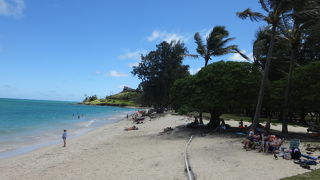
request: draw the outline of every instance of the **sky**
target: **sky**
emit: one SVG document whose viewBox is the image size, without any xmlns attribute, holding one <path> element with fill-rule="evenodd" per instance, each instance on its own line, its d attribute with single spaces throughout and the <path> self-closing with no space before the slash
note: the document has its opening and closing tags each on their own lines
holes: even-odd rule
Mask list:
<svg viewBox="0 0 320 180">
<path fill-rule="evenodd" d="M 226 27 L 232 37 L 237 38 L 229 44 L 237 44 L 242 52 L 252 58 L 252 45 L 257 29 L 265 24 L 239 19 L 235 13 L 250 8 L 254 10 L 261 11 L 258 0 L 226 0 L 222 1 L 204 0 L 90 0 L 0 0 L 0 98 L 42 99 L 47 100 L 81 101 L 85 95 L 97 95 L 102 98 L 108 95 L 120 92 L 125 85 L 136 89 L 140 81 L 131 74 L 132 67 L 140 62 L 140 55 L 156 49 L 156 45 L 164 41 L 178 40 L 183 41 L 191 54 L 196 54 L 196 48 L 193 36 L 198 31 L 204 38 L 214 26 L 221 25 Z M 183 63 L 190 66 L 190 73 L 195 74 L 204 64 L 204 60 L 186 58 Z M 230 54 L 225 56 L 215 57 L 210 63 L 221 60 L 230 60 L 239 61 L 243 60 L 238 54 Z"/>
</svg>

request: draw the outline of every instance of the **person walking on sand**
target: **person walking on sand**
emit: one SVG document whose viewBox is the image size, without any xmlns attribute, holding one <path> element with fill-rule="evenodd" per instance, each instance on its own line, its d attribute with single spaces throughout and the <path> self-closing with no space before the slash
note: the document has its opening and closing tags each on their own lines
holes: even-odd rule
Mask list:
<svg viewBox="0 0 320 180">
<path fill-rule="evenodd" d="M 64 143 L 63 147 L 66 147 L 67 131 L 66 128 L 63 132 L 62 139 L 63 139 L 63 143 Z"/>
</svg>

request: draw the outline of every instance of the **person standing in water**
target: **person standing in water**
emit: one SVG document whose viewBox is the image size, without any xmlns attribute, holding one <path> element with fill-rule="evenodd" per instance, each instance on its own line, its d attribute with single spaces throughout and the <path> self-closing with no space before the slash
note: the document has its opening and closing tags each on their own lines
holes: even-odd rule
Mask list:
<svg viewBox="0 0 320 180">
<path fill-rule="evenodd" d="M 63 139 L 63 143 L 64 143 L 63 147 L 66 147 L 67 131 L 66 128 L 63 132 L 62 139 Z"/>
</svg>

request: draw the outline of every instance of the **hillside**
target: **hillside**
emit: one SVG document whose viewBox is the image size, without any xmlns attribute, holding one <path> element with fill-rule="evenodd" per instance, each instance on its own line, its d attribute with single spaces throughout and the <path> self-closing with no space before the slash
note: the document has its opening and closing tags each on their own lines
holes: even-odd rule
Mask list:
<svg viewBox="0 0 320 180">
<path fill-rule="evenodd" d="M 140 106 L 138 102 L 139 97 L 141 93 L 140 92 L 126 91 L 125 91 L 120 92 L 120 93 L 109 96 L 108 96 L 104 99 L 98 99 L 85 101 L 80 104 L 90 105 L 94 105 L 109 106 L 132 106 L 136 107 Z"/>
</svg>

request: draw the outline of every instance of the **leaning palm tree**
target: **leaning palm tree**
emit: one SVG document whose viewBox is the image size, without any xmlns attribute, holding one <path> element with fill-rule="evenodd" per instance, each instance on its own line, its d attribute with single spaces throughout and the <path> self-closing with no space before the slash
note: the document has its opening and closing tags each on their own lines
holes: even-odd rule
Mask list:
<svg viewBox="0 0 320 180">
<path fill-rule="evenodd" d="M 197 49 L 196 49 L 199 55 L 204 58 L 205 62 L 204 68 L 205 67 L 209 64 L 208 63 L 212 56 L 221 56 L 230 53 L 238 53 L 246 59 L 247 59 L 247 57 L 239 51 L 236 45 L 225 46 L 230 41 L 236 39 L 234 38 L 228 38 L 229 34 L 229 33 L 225 28 L 224 26 L 217 26 L 212 29 L 212 30 L 206 39 L 206 44 L 204 44 L 204 43 L 199 33 L 200 32 L 195 33 L 194 38 L 197 45 Z"/>
<path fill-rule="evenodd" d="M 261 110 L 264 95 L 269 73 L 271 58 L 272 56 L 276 33 L 282 14 L 288 11 L 288 7 L 287 7 L 285 2 L 289 0 L 259 0 L 259 4 L 260 3 L 263 10 L 266 11 L 266 15 L 264 15 L 258 12 L 254 12 L 249 9 L 249 8 L 245 10 L 242 12 L 238 12 L 237 14 L 239 18 L 244 19 L 248 18 L 252 21 L 264 21 L 270 25 L 271 25 L 271 32 L 272 32 L 269 46 L 266 61 L 264 68 L 264 72 L 262 78 L 259 92 L 258 99 L 252 125 L 251 127 L 252 129 L 256 129 L 259 123 L 259 118 Z"/>
</svg>

